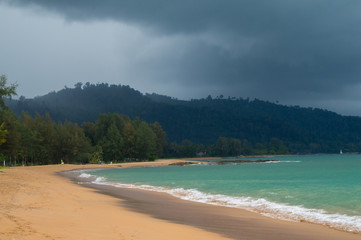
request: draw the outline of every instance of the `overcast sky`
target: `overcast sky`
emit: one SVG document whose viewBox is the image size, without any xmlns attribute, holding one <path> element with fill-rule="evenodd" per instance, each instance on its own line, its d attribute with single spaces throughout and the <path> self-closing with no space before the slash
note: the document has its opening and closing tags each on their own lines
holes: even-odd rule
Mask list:
<svg viewBox="0 0 361 240">
<path fill-rule="evenodd" d="M 101 0 L 0 0 L 0 74 L 6 74 L 10 82 L 18 82 L 18 94 L 29 98 L 42 95 L 54 90 L 58 91 L 65 86 L 72 87 L 78 82 L 122 84 L 130 86 L 144 93 L 153 92 L 183 99 L 199 98 L 218 95 L 256 98 L 273 101 L 278 101 L 282 104 L 321 107 L 347 115 L 361 115 L 361 0 L 208 0 Z"/>
</svg>

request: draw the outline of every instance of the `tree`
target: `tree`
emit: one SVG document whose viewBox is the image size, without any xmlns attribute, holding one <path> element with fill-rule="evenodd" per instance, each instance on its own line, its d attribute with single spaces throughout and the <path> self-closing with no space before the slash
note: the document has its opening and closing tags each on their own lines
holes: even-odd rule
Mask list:
<svg viewBox="0 0 361 240">
<path fill-rule="evenodd" d="M 85 136 L 89 138 L 91 142 L 91 144 L 96 145 L 95 140 L 95 134 L 96 136 L 95 129 L 95 124 L 91 122 L 83 122 L 85 123 L 81 123 L 83 124 L 81 125 L 84 132 Z"/>
<path fill-rule="evenodd" d="M 7 131 L 4 127 L 5 123 L 2 123 L 0 126 L 0 145 L 4 143 L 5 141 L 6 143 L 6 139 Z"/>
<path fill-rule="evenodd" d="M 1 75 L 0 78 L 0 106 L 2 110 L 7 109 L 7 107 L 5 104 L 5 99 L 6 97 L 11 99 L 12 97 L 13 96 L 18 94 L 16 92 L 17 84 L 11 84 L 9 87 L 7 84 L 7 78 L 5 75 Z"/>
<path fill-rule="evenodd" d="M 77 83 L 73 86 L 77 89 L 81 89 L 81 88 L 83 84 L 84 83 L 79 82 Z"/>
<path fill-rule="evenodd" d="M 0 122 L 2 122 L 3 126 L 2 130 L 6 130 L 6 139 L 3 140 L 3 144 L 0 145 L 0 152 L 9 158 L 16 159 L 17 153 L 19 146 L 21 136 L 20 133 L 19 122 L 15 115 L 9 109 L 0 111 Z"/>
<path fill-rule="evenodd" d="M 1 75 L 0 78 L 0 100 L 1 114 L 1 118 L 3 118 L 4 114 L 4 111 L 8 110 L 8 108 L 5 104 L 5 98 L 10 98 L 10 100 L 13 95 L 17 95 L 16 92 L 17 84 L 11 84 L 9 87 L 7 84 L 7 79 L 5 75 Z M 0 145 L 6 142 L 6 136 L 8 135 L 8 131 L 6 128 L 7 123 L 6 123 L 2 120 L 2 122 L 0 126 Z"/>
<path fill-rule="evenodd" d="M 195 157 L 197 152 L 197 145 L 192 142 L 188 140 L 183 140 L 180 146 L 179 147 L 179 152 L 181 157 Z"/>
<path fill-rule="evenodd" d="M 96 149 L 95 151 L 92 155 L 90 161 L 91 164 L 97 164 L 103 161 L 103 152 L 102 147 L 98 145 L 97 147 L 96 145 Z"/>
<path fill-rule="evenodd" d="M 61 160 L 65 160 L 65 163 L 77 162 L 84 163 L 88 162 L 90 157 L 88 153 L 90 152 L 91 144 L 89 139 L 85 135 L 83 130 L 76 124 L 69 122 L 65 122 L 64 124 L 60 123 L 56 126 L 56 139 L 55 143 L 56 157 L 57 162 L 60 162 Z"/>
<path fill-rule="evenodd" d="M 276 138 L 271 138 L 269 143 L 268 146 L 268 150 L 270 154 L 284 154 L 289 153 L 289 151 L 288 149 L 280 139 Z"/>
<path fill-rule="evenodd" d="M 22 159 L 24 165 L 26 165 L 33 164 L 35 153 L 41 144 L 40 139 L 40 135 L 36 128 L 35 127 L 35 122 L 33 118 L 28 114 L 22 111 L 22 115 L 20 119 L 20 130 L 21 136 L 19 154 Z"/>
<path fill-rule="evenodd" d="M 135 130 L 133 125 L 130 121 L 126 123 L 124 127 L 124 156 L 129 159 L 133 159 L 135 157 L 136 153 L 135 146 L 136 148 L 136 141 Z"/>
<path fill-rule="evenodd" d="M 102 140 L 101 142 L 100 142 L 103 149 L 103 152 L 104 160 L 108 161 L 112 161 L 116 162 L 124 160 L 123 159 L 123 151 L 122 153 L 123 147 L 123 139 L 118 129 L 114 123 L 108 127 L 106 135 Z"/>
<path fill-rule="evenodd" d="M 156 135 L 148 125 L 148 124 L 142 121 L 140 121 L 139 125 L 135 132 L 136 140 L 136 155 L 139 160 L 143 160 L 147 159 L 150 160 L 154 160 L 157 158 L 156 143 Z"/>
<path fill-rule="evenodd" d="M 157 153 L 158 157 L 161 157 L 163 153 L 163 149 L 167 146 L 168 142 L 166 138 L 166 134 L 164 130 L 163 130 L 161 126 L 158 122 L 154 122 L 156 123 L 150 124 L 151 129 L 152 129 L 156 136 L 156 143 Z"/>
</svg>

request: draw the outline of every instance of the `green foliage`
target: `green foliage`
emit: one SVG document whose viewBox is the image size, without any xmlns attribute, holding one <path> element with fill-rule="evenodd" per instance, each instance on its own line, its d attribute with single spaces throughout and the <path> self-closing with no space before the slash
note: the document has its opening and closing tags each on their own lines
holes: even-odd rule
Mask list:
<svg viewBox="0 0 361 240">
<path fill-rule="evenodd" d="M 242 143 L 239 139 L 220 137 L 222 138 L 219 138 L 215 145 L 213 149 L 213 155 L 218 156 L 223 156 L 221 157 L 228 156 L 236 156 L 241 155 L 242 151 Z"/>
<path fill-rule="evenodd" d="M 2 145 L 0 152 L 9 165 L 25 164 L 23 165 L 56 164 L 61 162 L 83 164 L 87 163 L 120 162 L 127 160 L 135 161 L 154 160 L 161 156 L 174 157 L 220 156 L 221 157 L 254 154 L 277 154 L 286 153 L 290 151 L 280 139 L 273 138 L 266 144 L 257 144 L 253 145 L 246 140 L 241 140 L 233 138 L 220 137 L 216 143 L 211 145 L 197 144 L 189 140 L 185 140 L 180 143 L 168 143 L 165 133 L 158 122 L 149 124 L 137 118 L 133 120 L 126 116 L 117 114 L 101 114 L 95 123 L 84 123 L 82 128 L 75 123 L 68 122 L 62 123 L 54 123 L 49 114 L 41 115 L 37 114 L 34 118 L 28 114 L 23 112 L 19 119 L 9 111 L 2 111 L 1 118 L 9 132 L 6 142 Z"/>
<path fill-rule="evenodd" d="M 6 130 L 4 125 L 5 125 L 4 121 L 0 126 L 0 145 L 6 142 L 6 138 L 8 131 Z"/>
<path fill-rule="evenodd" d="M 88 123 L 84 125 L 86 133 L 89 136 L 93 139 L 94 144 L 102 147 L 103 159 L 107 162 L 120 162 L 125 160 L 123 159 L 138 160 L 155 160 L 163 150 L 161 145 L 163 140 L 161 138 L 165 135 L 160 126 L 154 123 L 155 130 L 148 124 L 138 118 L 134 120 L 130 120 L 130 118 L 126 116 L 117 114 L 101 114 L 99 118 L 94 125 Z M 156 133 L 153 131 L 158 131 L 160 137 L 158 138 Z"/>
<path fill-rule="evenodd" d="M 2 111 L 1 120 L 5 122 L 8 132 L 7 141 L 1 145 L 0 152 L 5 155 L 8 160 L 9 164 L 14 165 L 22 164 L 26 165 L 51 164 L 60 163 L 61 159 L 66 163 L 85 163 L 88 161 L 85 156 L 88 154 L 91 148 L 90 141 L 85 135 L 82 129 L 76 124 L 68 122 L 56 124 L 48 114 L 44 116 L 38 115 L 34 118 L 24 112 L 19 120 L 9 111 Z"/>
<path fill-rule="evenodd" d="M 55 159 L 59 160 L 60 159 L 64 160 L 65 163 L 75 163 L 73 162 L 82 163 L 87 163 L 90 159 L 89 155 L 89 151 L 91 151 L 91 145 L 89 139 L 85 135 L 83 130 L 76 124 L 70 122 L 66 122 L 63 124 L 59 123 L 55 128 L 56 132 L 55 142 L 55 146 L 57 150 L 55 154 Z"/>
<path fill-rule="evenodd" d="M 103 151 L 101 146 L 96 146 L 96 150 L 91 156 L 90 161 L 89 163 L 93 164 L 97 164 L 103 161 Z"/>
<path fill-rule="evenodd" d="M 285 154 L 289 153 L 289 149 L 286 147 L 282 141 L 276 138 L 272 138 L 269 143 L 268 146 L 268 153 L 271 154 Z"/>
<path fill-rule="evenodd" d="M 7 82 L 7 78 L 5 75 L 1 75 L 0 78 L 0 106 L 2 110 L 7 109 L 7 107 L 5 104 L 5 98 L 10 98 L 10 100 L 12 96 L 17 95 L 16 92 L 17 84 L 11 84 L 9 87 Z"/>
<path fill-rule="evenodd" d="M 0 153 L 2 153 L 6 155 L 9 155 L 14 154 L 17 147 L 20 141 L 20 136 L 21 138 L 20 131 L 19 122 L 15 115 L 10 111 L 10 110 L 7 109 L 0 111 L 0 122 L 2 122 L 7 132 L 6 138 L 6 142 L 0 145 Z"/>
<path fill-rule="evenodd" d="M 137 127 L 135 131 L 135 147 L 136 159 L 142 160 L 146 159 L 151 160 L 155 160 L 157 157 L 156 139 L 157 139 L 156 135 L 152 130 L 147 123 L 143 122 L 141 122 Z"/>
<path fill-rule="evenodd" d="M 82 126 L 86 136 L 90 139 L 93 146 L 97 144 L 102 135 L 108 135 L 106 130 L 111 122 L 118 122 L 116 126 L 123 138 L 123 148 L 122 153 L 125 158 L 136 159 L 135 154 L 133 134 L 128 135 L 128 139 L 121 130 L 125 130 L 124 124 L 130 120 L 119 121 L 114 118 L 126 115 L 133 119 L 138 117 L 149 123 L 157 122 L 167 134 L 166 138 L 179 145 L 183 140 L 187 139 L 198 145 L 203 144 L 208 146 L 216 143 L 222 137 L 242 141 L 242 143 L 233 140 L 229 143 L 241 146 L 241 150 L 236 150 L 243 154 L 252 154 L 257 151 L 267 154 L 271 152 L 286 152 L 285 148 L 277 149 L 270 143 L 274 137 L 280 140 L 289 152 L 297 153 L 336 152 L 341 148 L 349 152 L 361 151 L 361 117 L 345 117 L 329 111 L 319 109 L 284 106 L 256 99 L 252 100 L 239 98 L 209 97 L 205 99 L 183 101 L 168 97 L 155 94 L 144 95 L 128 86 L 101 84 L 94 85 L 87 83 L 83 85 L 78 83 L 75 88 L 68 88 L 32 99 L 24 99 L 9 101 L 10 106 L 19 117 L 23 109 L 34 116 L 36 112 L 45 115 L 47 111 L 56 122 L 69 120 L 80 124 L 86 122 Z M 165 144 L 165 137 L 151 124 L 150 126 L 157 137 L 157 156 L 167 155 L 180 149 Z M 125 114 L 111 117 L 102 126 L 92 127 L 99 118 L 99 114 L 104 112 Z M 237 153 L 232 150 L 217 148 L 221 155 Z M 133 130 L 128 127 L 126 131 L 136 131 L 140 121 L 132 120 Z M 245 139 L 247 143 L 243 147 Z M 168 148 L 168 152 L 163 151 Z M 208 151 L 208 155 L 212 153 Z"/>
<path fill-rule="evenodd" d="M 135 159 L 136 157 L 136 140 L 135 129 L 132 123 L 130 121 L 126 123 L 123 130 L 124 132 L 124 155 L 126 159 Z"/>
<path fill-rule="evenodd" d="M 218 97 L 187 101 L 182 101 L 172 98 L 155 94 L 144 95 L 128 86 L 101 84 L 94 85 L 77 83 L 73 89 L 69 88 L 32 99 L 5 100 L 15 94 L 16 85 L 7 86 L 7 78 L 2 74 L 0 84 L 0 106 L 0 151 L 11 164 L 44 164 L 59 163 L 61 159 L 66 163 L 97 163 L 101 161 L 112 162 L 153 160 L 159 157 L 236 156 L 242 155 L 337 152 L 341 149 L 347 152 L 361 152 L 361 117 L 346 117 L 327 111 L 318 109 L 284 106 L 255 99 L 255 100 Z M 6 108 L 5 103 L 9 104 L 18 117 Z"/>
<path fill-rule="evenodd" d="M 158 156 L 162 156 L 164 148 L 167 146 L 168 142 L 167 140 L 165 131 L 164 131 L 161 126 L 158 122 L 154 122 L 156 123 L 150 124 L 150 126 L 156 137 L 156 155 Z"/>
<path fill-rule="evenodd" d="M 106 159 L 114 162 L 118 162 L 123 160 L 123 138 L 119 130 L 116 126 L 115 124 L 111 124 L 106 131 L 106 135 L 103 137 L 99 143 L 103 148 L 104 154 L 104 159 Z"/>
<path fill-rule="evenodd" d="M 0 109 L 1 107 L 0 117 L 2 120 L 0 126 L 0 145 L 6 142 L 9 134 L 9 130 L 8 128 L 10 124 L 11 126 L 10 120 L 6 117 L 9 115 L 9 111 L 7 106 L 5 104 L 5 98 L 7 98 L 11 99 L 12 95 L 16 95 L 16 89 L 17 85 L 16 84 L 12 84 L 8 87 L 7 79 L 5 75 L 1 75 L 0 78 Z"/>
<path fill-rule="evenodd" d="M 181 141 L 183 142 L 179 144 L 175 143 L 170 143 L 165 149 L 165 156 L 168 157 L 232 157 L 254 155 L 264 155 L 285 154 L 289 154 L 290 150 L 286 147 L 282 141 L 276 138 L 272 138 L 269 143 L 264 144 L 258 143 L 253 145 L 246 140 L 241 140 L 232 138 L 220 137 L 215 144 L 207 145 L 197 144 L 187 140 Z"/>
<path fill-rule="evenodd" d="M 165 149 L 165 156 L 168 157 L 184 157 L 189 158 L 196 157 L 198 152 L 199 152 L 199 146 L 189 140 L 185 140 L 180 144 L 178 144 L 174 142 L 169 144 Z"/>
<path fill-rule="evenodd" d="M 5 160 L 6 160 L 6 156 L 4 154 L 0 153 L 0 165 L 2 165 Z M 6 166 L 1 166 L 3 167 L 4 167 Z"/>
</svg>

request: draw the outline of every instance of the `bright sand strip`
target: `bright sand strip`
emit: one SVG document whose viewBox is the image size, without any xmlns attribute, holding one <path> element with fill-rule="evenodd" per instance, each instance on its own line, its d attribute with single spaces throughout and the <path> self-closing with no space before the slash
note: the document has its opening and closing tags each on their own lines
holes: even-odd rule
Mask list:
<svg viewBox="0 0 361 240">
<path fill-rule="evenodd" d="M 14 240 L 27 239 L 31 240 L 52 239 L 97 240 L 101 239 L 110 240 L 115 239 L 138 240 L 205 239 L 227 239 L 217 234 L 208 232 L 194 227 L 173 223 L 153 218 L 144 214 L 133 212 L 119 205 L 119 199 L 102 194 L 94 193 L 94 190 L 73 184 L 66 179 L 55 174 L 56 172 L 85 167 L 72 165 L 52 165 L 48 166 L 20 167 L 7 169 L 1 169 L 0 178 L 0 240 Z"/>
<path fill-rule="evenodd" d="M 125 200 L 97 193 L 93 189 L 74 184 L 54 173 L 78 168 L 101 167 L 110 167 L 106 165 L 95 166 L 57 165 L 50 166 L 20 167 L 0 170 L 0 211 L 0 240 L 35 239 L 95 239 L 158 240 L 165 239 L 169 240 L 202 239 L 212 240 L 227 239 L 221 235 L 190 226 L 170 222 L 152 217 L 148 215 L 129 210 L 124 204 Z M 228 216 L 238 219 L 241 233 L 233 239 L 345 239 L 361 239 L 361 235 L 348 233 L 313 224 L 284 222 L 264 217 L 260 215 L 241 210 L 211 206 Z M 170 164 L 173 160 L 167 160 L 154 163 L 139 163 L 122 165 L 122 167 L 134 166 L 165 165 Z M 179 200 L 186 205 L 186 201 Z M 199 214 L 195 210 L 194 215 Z"/>
</svg>

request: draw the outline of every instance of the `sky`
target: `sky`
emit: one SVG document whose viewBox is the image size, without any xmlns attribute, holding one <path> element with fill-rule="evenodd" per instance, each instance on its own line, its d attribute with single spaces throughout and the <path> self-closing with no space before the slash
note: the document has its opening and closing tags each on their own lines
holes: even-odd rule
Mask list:
<svg viewBox="0 0 361 240">
<path fill-rule="evenodd" d="M 212 0 L 145 0 L 0 0 L 0 74 L 5 74 L 9 82 L 18 84 L 18 95 L 30 98 L 73 86 L 78 82 L 103 83 L 127 85 L 144 93 L 157 93 L 186 100 L 221 95 L 228 97 L 256 98 L 282 104 L 324 108 L 345 115 L 361 115 L 361 1 L 357 0 Z"/>
</svg>

